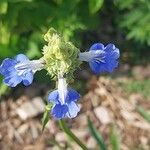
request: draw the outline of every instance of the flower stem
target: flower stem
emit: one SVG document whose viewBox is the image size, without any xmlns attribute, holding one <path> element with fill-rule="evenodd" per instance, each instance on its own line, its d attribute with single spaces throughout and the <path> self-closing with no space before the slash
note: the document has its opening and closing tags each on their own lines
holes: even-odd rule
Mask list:
<svg viewBox="0 0 150 150">
<path fill-rule="evenodd" d="M 73 140 L 84 150 L 88 150 L 88 148 L 77 138 L 74 134 L 67 126 L 64 120 L 60 120 L 59 123 L 64 132 Z"/>
</svg>

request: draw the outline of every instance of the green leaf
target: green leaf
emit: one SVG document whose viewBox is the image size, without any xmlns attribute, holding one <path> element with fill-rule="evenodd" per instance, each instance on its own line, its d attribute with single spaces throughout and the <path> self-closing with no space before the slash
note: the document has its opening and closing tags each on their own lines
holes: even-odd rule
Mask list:
<svg viewBox="0 0 150 150">
<path fill-rule="evenodd" d="M 45 127 L 49 120 L 49 113 L 52 107 L 52 104 L 48 104 L 47 106 L 46 104 L 44 115 L 43 113 L 42 122 L 42 133 L 44 131 Z"/>
<path fill-rule="evenodd" d="M 94 137 L 98 144 L 101 150 L 107 150 L 107 147 L 102 136 L 99 132 L 93 125 L 89 117 L 88 119 L 88 126 L 91 133 L 93 137 Z"/>
<path fill-rule="evenodd" d="M 140 113 L 142 117 L 150 123 L 150 114 L 146 111 L 145 110 L 143 107 L 137 107 L 138 112 Z"/>
<path fill-rule="evenodd" d="M 0 3 L 0 14 L 6 14 L 7 12 L 8 5 L 7 1 L 3 1 L 1 2 Z"/>
<path fill-rule="evenodd" d="M 120 139 L 116 129 L 116 127 L 117 126 L 113 125 L 112 130 L 110 137 L 112 146 L 112 150 L 120 150 Z"/>
<path fill-rule="evenodd" d="M 104 1 L 105 0 L 89 0 L 89 10 L 91 14 L 94 14 L 100 10 L 103 5 Z"/>
</svg>

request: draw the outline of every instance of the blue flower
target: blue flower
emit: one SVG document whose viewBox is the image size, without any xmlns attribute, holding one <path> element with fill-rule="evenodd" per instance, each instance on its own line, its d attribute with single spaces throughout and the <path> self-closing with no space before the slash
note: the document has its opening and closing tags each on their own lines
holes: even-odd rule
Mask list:
<svg viewBox="0 0 150 150">
<path fill-rule="evenodd" d="M 13 87 L 14 87 L 20 83 L 23 82 L 24 85 L 27 86 L 31 84 L 33 80 L 33 76 L 35 72 L 43 67 L 42 64 L 43 63 L 38 61 L 40 60 L 31 61 L 24 55 L 22 54 L 18 54 L 15 59 L 6 58 L 2 63 L 0 67 L 0 75 L 1 73 L 4 77 L 4 80 L 3 80 L 8 86 Z"/>
<path fill-rule="evenodd" d="M 76 91 L 70 88 L 67 88 L 67 84 L 65 79 L 64 78 L 60 78 L 58 81 L 58 90 L 56 90 L 50 93 L 48 97 L 48 101 L 51 103 L 53 103 L 53 107 L 51 113 L 52 114 L 54 118 L 59 119 L 65 118 L 66 117 L 73 118 L 77 116 L 77 114 L 80 110 L 81 109 L 77 106 L 76 101 L 80 98 L 80 94 Z"/>
<path fill-rule="evenodd" d="M 93 72 L 98 73 L 107 72 L 111 73 L 118 65 L 118 63 L 117 59 L 119 58 L 120 54 L 119 49 L 114 46 L 116 45 L 112 44 L 108 44 L 105 48 L 103 44 L 99 43 L 96 43 L 91 46 L 89 51 L 88 52 L 84 52 L 79 54 L 79 58 L 81 61 L 85 61 L 89 62 L 90 68 L 91 68 Z"/>
</svg>

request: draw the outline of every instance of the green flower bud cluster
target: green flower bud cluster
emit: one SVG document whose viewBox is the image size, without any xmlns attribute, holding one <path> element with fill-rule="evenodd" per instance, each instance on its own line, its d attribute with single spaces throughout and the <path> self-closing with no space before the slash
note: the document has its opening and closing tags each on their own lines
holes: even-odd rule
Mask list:
<svg viewBox="0 0 150 150">
<path fill-rule="evenodd" d="M 51 27 L 45 35 L 44 36 L 44 40 L 49 43 L 43 47 L 43 58 L 46 64 L 46 66 L 45 64 L 47 70 L 52 77 L 57 77 L 59 73 L 60 74 L 64 75 L 65 74 L 68 79 L 72 79 L 73 73 L 76 69 L 77 68 L 80 66 L 81 62 L 78 58 L 80 51 L 79 49 L 74 46 L 71 42 L 66 42 L 61 35 L 56 32 L 57 31 L 52 28 Z"/>
</svg>

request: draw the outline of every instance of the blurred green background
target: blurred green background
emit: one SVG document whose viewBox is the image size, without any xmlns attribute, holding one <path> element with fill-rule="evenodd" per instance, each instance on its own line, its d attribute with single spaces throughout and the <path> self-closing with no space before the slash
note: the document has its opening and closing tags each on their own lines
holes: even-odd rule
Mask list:
<svg viewBox="0 0 150 150">
<path fill-rule="evenodd" d="M 43 34 L 51 27 L 53 27 L 63 34 L 66 40 L 70 40 L 74 42 L 77 46 L 83 50 L 87 50 L 94 42 L 101 42 L 105 44 L 110 43 L 108 42 L 114 43 L 118 46 L 121 51 L 122 60 L 120 61 L 123 63 L 138 64 L 145 64 L 149 61 L 147 56 L 150 52 L 148 48 L 150 45 L 150 0 L 125 0 L 127 1 L 119 0 L 50 0 L 1 0 L 0 3 L 0 62 L 7 57 L 12 57 L 19 53 L 23 53 L 27 54 L 31 58 L 38 58 L 42 55 L 41 51 L 44 44 L 43 38 Z"/>
</svg>

